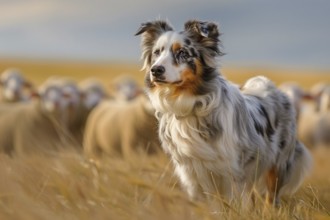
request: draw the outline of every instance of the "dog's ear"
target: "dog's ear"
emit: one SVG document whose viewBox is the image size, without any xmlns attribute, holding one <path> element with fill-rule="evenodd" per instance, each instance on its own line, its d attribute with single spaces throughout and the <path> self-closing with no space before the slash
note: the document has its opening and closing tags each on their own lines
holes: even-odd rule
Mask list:
<svg viewBox="0 0 330 220">
<path fill-rule="evenodd" d="M 217 53 L 215 54 L 213 55 L 223 55 L 220 51 L 218 45 L 220 41 L 219 38 L 220 34 L 218 29 L 218 25 L 212 22 L 207 22 L 195 20 L 190 20 L 186 22 L 184 26 L 185 32 L 187 32 L 190 38 L 194 39 L 197 43 L 201 44 L 204 47 L 212 50 Z"/>
<path fill-rule="evenodd" d="M 158 20 L 158 21 L 143 23 L 136 33 L 135 36 L 143 34 L 142 35 L 142 41 L 141 43 L 143 52 L 142 53 L 142 59 L 144 60 L 144 64 L 143 69 L 150 65 L 153 46 L 155 42 L 161 34 L 168 31 L 172 31 L 173 29 L 166 21 Z"/>
<path fill-rule="evenodd" d="M 186 22 L 184 26 L 185 27 L 185 31 L 189 31 L 196 34 L 197 36 L 210 38 L 216 41 L 218 41 L 219 34 L 218 27 L 215 23 L 209 22 L 200 21 L 196 20 L 190 20 Z"/>
<path fill-rule="evenodd" d="M 138 30 L 136 34 L 135 34 L 136 36 L 146 32 L 147 34 L 155 36 L 167 31 L 172 31 L 173 29 L 166 21 L 158 20 L 158 21 L 143 23 L 142 23 L 140 28 Z"/>
</svg>

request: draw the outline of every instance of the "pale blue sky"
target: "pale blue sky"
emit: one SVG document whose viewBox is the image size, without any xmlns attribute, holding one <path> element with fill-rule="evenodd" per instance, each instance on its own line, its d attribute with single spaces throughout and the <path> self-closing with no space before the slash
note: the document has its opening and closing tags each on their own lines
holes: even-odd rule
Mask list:
<svg viewBox="0 0 330 220">
<path fill-rule="evenodd" d="M 219 23 L 222 34 L 223 49 L 227 54 L 222 59 L 224 65 L 230 64 L 289 67 L 326 68 L 330 69 L 330 1 L 326 0 L 205 0 L 169 0 L 165 1 L 137 0 L 122 1 L 106 0 L 0 0 L 0 57 L 41 58 L 54 59 L 96 60 L 109 61 L 124 60 L 139 62 L 140 56 L 140 38 L 133 35 L 142 22 L 153 20 L 157 18 L 168 19 L 177 30 L 182 29 L 184 22 L 189 19 L 211 20 Z"/>
</svg>

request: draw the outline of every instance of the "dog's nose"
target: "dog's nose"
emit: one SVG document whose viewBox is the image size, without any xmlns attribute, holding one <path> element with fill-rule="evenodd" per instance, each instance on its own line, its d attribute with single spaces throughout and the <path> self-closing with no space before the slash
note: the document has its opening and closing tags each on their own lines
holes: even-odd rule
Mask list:
<svg viewBox="0 0 330 220">
<path fill-rule="evenodd" d="M 151 72 L 154 77 L 158 77 L 164 74 L 165 72 L 165 67 L 160 65 L 155 65 L 157 66 L 153 66 L 151 69 Z"/>
</svg>

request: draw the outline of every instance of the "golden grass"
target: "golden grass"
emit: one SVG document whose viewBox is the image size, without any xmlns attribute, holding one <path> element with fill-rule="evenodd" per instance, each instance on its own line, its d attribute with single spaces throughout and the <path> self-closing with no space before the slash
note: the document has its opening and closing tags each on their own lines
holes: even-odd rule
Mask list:
<svg viewBox="0 0 330 220">
<path fill-rule="evenodd" d="M 0 155 L 0 219 L 87 219 L 206 219 L 313 219 L 317 218 L 324 219 L 330 219 L 330 179 L 328 169 L 330 162 L 327 158 L 330 154 L 330 149 L 323 148 L 314 151 L 315 166 L 311 175 L 305 182 L 303 186 L 292 198 L 285 199 L 279 208 L 274 208 L 266 204 L 260 199 L 257 203 L 255 208 L 246 210 L 241 208 L 241 204 L 228 204 L 220 213 L 214 214 L 206 204 L 190 201 L 182 190 L 173 174 L 173 168 L 165 155 L 150 156 L 140 155 L 127 161 L 117 158 L 105 158 L 97 165 L 88 161 L 78 152 L 68 150 L 61 152 L 52 157 L 45 157 L 34 155 L 18 158 L 10 158 L 5 155 Z"/>
<path fill-rule="evenodd" d="M 119 158 L 106 158 L 96 164 L 85 160 L 81 152 L 69 149 L 50 157 L 34 155 L 13 158 L 0 154 L 0 219 L 22 219 L 27 220 L 44 219 L 51 220 L 60 219 L 64 220 L 110 219 L 252 219 L 330 219 L 330 159 L 330 148 L 320 148 L 313 151 L 315 163 L 312 173 L 306 180 L 300 190 L 291 198 L 285 199 L 280 207 L 276 209 L 265 204 L 262 200 L 258 200 L 255 209 L 242 210 L 241 204 L 229 204 L 219 213 L 213 214 L 206 203 L 191 202 L 178 184 L 177 178 L 173 176 L 173 169 L 167 157 L 162 154 L 151 157 L 144 155 L 136 156 L 129 161 L 125 161 Z M 116 76 L 128 72 L 142 84 L 144 73 L 140 72 L 138 65 L 114 63 L 109 64 L 49 63 L 4 61 L 0 61 L 0 71 L 10 67 L 18 67 L 38 85 L 51 75 L 60 75 L 71 76 L 78 80 L 91 76 L 96 76 L 106 83 Z M 295 80 L 307 88 L 320 81 L 330 81 L 330 74 L 319 72 L 312 75 L 302 71 L 233 68 L 224 68 L 223 73 L 231 80 L 237 83 L 241 83 L 251 76 L 264 74 L 278 83 L 289 80 Z"/>
</svg>

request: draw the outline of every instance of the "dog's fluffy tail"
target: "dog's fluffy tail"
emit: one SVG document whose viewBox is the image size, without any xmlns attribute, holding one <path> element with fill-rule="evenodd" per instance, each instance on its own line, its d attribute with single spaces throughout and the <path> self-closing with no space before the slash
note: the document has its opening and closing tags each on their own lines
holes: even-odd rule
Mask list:
<svg viewBox="0 0 330 220">
<path fill-rule="evenodd" d="M 296 144 L 292 162 L 288 162 L 286 169 L 286 174 L 284 180 L 284 184 L 282 188 L 281 188 L 279 192 L 279 196 L 284 195 L 289 195 L 289 196 L 296 192 L 299 187 L 302 183 L 304 179 L 310 171 L 312 167 L 313 161 L 312 157 L 306 146 L 299 141 L 296 141 Z"/>
</svg>

